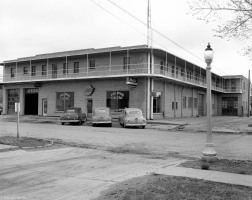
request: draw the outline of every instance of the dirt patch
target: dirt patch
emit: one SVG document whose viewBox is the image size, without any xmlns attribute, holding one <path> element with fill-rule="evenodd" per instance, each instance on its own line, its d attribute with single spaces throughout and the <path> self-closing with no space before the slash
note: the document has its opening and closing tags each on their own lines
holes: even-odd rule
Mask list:
<svg viewBox="0 0 252 200">
<path fill-rule="evenodd" d="M 11 136 L 2 136 L 4 137 L 0 137 L 0 144 L 11 145 L 11 146 L 28 147 L 36 147 L 45 146 L 51 144 L 51 142 L 46 140 L 40 139 L 29 137 L 19 137 L 19 138 Z"/>
<path fill-rule="evenodd" d="M 95 200 L 140 200 L 144 199 L 153 200 L 161 200 L 165 199 L 174 200 L 180 199 L 187 200 L 195 199 L 200 200 L 211 199 L 215 200 L 220 199 L 235 199 L 244 200 L 251 199 L 252 195 L 252 187 L 234 185 L 214 182 L 184 177 L 176 177 L 170 176 L 153 174 L 145 176 L 136 178 L 117 184 L 113 186 L 108 190 L 103 192 L 101 196 Z"/>
<path fill-rule="evenodd" d="M 235 160 L 219 159 L 218 161 L 210 163 L 208 162 L 202 161 L 199 159 L 197 160 L 191 160 L 180 164 L 180 166 L 190 168 L 201 169 L 202 167 L 205 169 L 216 171 L 226 172 L 240 174 L 252 175 L 252 161 L 246 160 Z"/>
</svg>

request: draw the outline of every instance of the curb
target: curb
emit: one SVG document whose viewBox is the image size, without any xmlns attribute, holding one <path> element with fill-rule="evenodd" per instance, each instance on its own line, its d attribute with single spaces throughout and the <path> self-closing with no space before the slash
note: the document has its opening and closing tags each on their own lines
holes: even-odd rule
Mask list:
<svg viewBox="0 0 252 200">
<path fill-rule="evenodd" d="M 0 149 L 0 153 L 3 152 L 12 151 L 20 149 L 20 147 L 9 147 L 11 148 Z"/>
</svg>

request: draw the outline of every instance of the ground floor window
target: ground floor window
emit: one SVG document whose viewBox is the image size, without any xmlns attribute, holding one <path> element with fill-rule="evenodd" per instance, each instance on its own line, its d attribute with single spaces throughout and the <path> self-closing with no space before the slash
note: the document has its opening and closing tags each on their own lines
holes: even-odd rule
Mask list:
<svg viewBox="0 0 252 200">
<path fill-rule="evenodd" d="M 120 112 L 122 109 L 130 107 L 129 106 L 129 91 L 107 91 L 107 105 L 105 105 L 111 109 L 111 111 L 113 111 Z"/>
<path fill-rule="evenodd" d="M 14 113 L 15 111 L 15 103 L 18 102 L 19 102 L 19 89 L 10 89 L 7 91 L 8 97 L 8 114 Z"/>
<path fill-rule="evenodd" d="M 74 107 L 74 92 L 56 92 L 56 111 L 64 111 L 69 107 Z"/>
<path fill-rule="evenodd" d="M 161 113 L 161 92 L 156 92 L 156 94 L 157 95 L 153 96 L 153 113 Z"/>
</svg>

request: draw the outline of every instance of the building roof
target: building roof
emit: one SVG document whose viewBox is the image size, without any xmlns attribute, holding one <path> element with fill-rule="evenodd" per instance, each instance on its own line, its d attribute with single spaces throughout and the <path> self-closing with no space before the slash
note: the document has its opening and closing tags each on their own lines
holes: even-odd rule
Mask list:
<svg viewBox="0 0 252 200">
<path fill-rule="evenodd" d="M 101 53 L 117 51 L 131 50 L 136 49 L 141 49 L 148 48 L 148 46 L 146 45 L 137 45 L 138 46 L 119 47 L 121 46 L 102 48 L 96 49 L 94 48 L 84 49 L 68 51 L 58 52 L 42 54 L 35 55 L 35 56 L 19 58 L 17 59 L 5 61 L 2 63 L 0 63 L 0 64 L 9 63 L 26 61 L 35 60 L 50 59 L 48 58 L 65 57 L 70 56 L 83 55 L 90 54 Z"/>
</svg>

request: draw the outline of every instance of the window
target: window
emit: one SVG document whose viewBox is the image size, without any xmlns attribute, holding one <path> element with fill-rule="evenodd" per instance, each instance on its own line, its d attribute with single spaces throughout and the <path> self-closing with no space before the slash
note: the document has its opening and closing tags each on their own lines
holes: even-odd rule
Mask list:
<svg viewBox="0 0 252 200">
<path fill-rule="evenodd" d="M 42 75 L 47 75 L 47 66 L 46 65 L 42 65 Z"/>
<path fill-rule="evenodd" d="M 15 68 L 11 68 L 11 77 L 15 77 Z"/>
<path fill-rule="evenodd" d="M 89 69 L 95 69 L 95 60 L 90 60 L 89 63 Z"/>
<path fill-rule="evenodd" d="M 74 62 L 74 73 L 79 73 L 79 62 Z"/>
<path fill-rule="evenodd" d="M 186 99 L 187 99 L 184 95 L 183 100 L 183 108 L 186 108 Z"/>
<path fill-rule="evenodd" d="M 125 70 L 130 69 L 130 57 L 124 57 L 123 62 L 123 69 Z"/>
<path fill-rule="evenodd" d="M 231 90 L 234 91 L 236 90 L 236 81 L 235 80 L 231 80 Z M 245 87 L 245 82 L 244 85 Z"/>
<path fill-rule="evenodd" d="M 107 105 L 105 105 L 111 109 L 111 111 L 115 111 L 117 112 L 122 111 L 122 109 L 129 107 L 129 91 L 107 91 Z"/>
<path fill-rule="evenodd" d="M 194 98 L 194 108 L 197 108 L 198 107 L 197 103 L 198 104 L 197 98 Z"/>
<path fill-rule="evenodd" d="M 193 104 L 192 100 L 192 97 L 188 97 L 188 108 L 192 108 L 192 102 Z"/>
<path fill-rule="evenodd" d="M 176 78 L 178 78 L 178 71 L 179 73 L 178 67 L 176 67 Z"/>
<path fill-rule="evenodd" d="M 161 113 L 161 92 L 156 92 L 157 95 L 153 97 L 153 113 Z"/>
<path fill-rule="evenodd" d="M 74 92 L 56 92 L 56 111 L 65 111 L 66 109 L 70 107 L 74 107 Z"/>
<path fill-rule="evenodd" d="M 178 109 L 178 102 L 172 102 L 172 110 L 174 110 L 175 109 L 174 106 L 176 106 L 176 110 Z"/>
<path fill-rule="evenodd" d="M 36 74 L 36 66 L 32 66 L 31 69 L 31 76 L 35 76 Z"/>
<path fill-rule="evenodd" d="M 28 67 L 23 67 L 23 74 L 28 74 Z"/>
<path fill-rule="evenodd" d="M 172 67 L 172 76 L 174 76 L 175 71 L 175 67 L 173 65 Z"/>
<path fill-rule="evenodd" d="M 164 72 L 164 62 L 162 60 L 160 63 L 160 74 L 163 74 Z"/>
<path fill-rule="evenodd" d="M 56 64 L 52 64 L 52 78 L 57 78 L 57 65 Z"/>
<path fill-rule="evenodd" d="M 68 74 L 68 63 L 63 63 L 63 74 Z"/>
<path fill-rule="evenodd" d="M 186 70 L 182 69 L 181 70 L 181 76 L 184 76 L 184 71 Z"/>
</svg>

